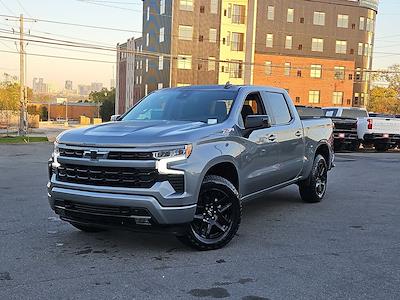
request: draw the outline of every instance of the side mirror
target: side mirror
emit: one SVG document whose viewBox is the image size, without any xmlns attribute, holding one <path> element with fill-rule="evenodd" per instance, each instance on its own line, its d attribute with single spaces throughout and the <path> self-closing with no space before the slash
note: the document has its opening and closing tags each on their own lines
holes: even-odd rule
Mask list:
<svg viewBox="0 0 400 300">
<path fill-rule="evenodd" d="M 119 114 L 115 115 L 112 115 L 110 119 L 110 121 L 114 121 L 112 122 L 117 121 L 118 121 L 120 116 L 122 115 L 117 115 Z"/>
<path fill-rule="evenodd" d="M 249 115 L 246 117 L 245 124 L 245 128 L 248 129 L 256 129 L 267 128 L 271 127 L 270 119 L 268 115 Z"/>
</svg>

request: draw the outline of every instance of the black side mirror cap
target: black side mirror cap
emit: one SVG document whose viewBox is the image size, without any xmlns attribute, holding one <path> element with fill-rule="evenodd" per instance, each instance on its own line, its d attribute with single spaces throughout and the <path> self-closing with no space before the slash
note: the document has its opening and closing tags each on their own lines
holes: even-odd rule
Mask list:
<svg viewBox="0 0 400 300">
<path fill-rule="evenodd" d="M 268 115 L 248 115 L 245 120 L 245 129 L 256 129 L 267 128 L 271 127 L 271 124 L 270 119 Z"/>
</svg>

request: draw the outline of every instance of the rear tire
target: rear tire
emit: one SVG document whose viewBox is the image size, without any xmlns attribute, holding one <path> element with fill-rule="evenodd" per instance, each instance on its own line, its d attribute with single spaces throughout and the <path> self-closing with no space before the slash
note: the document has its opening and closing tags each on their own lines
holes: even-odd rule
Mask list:
<svg viewBox="0 0 400 300">
<path fill-rule="evenodd" d="M 198 250 L 209 250 L 218 249 L 223 247 L 230 242 L 235 235 L 239 227 L 241 220 L 242 205 L 237 191 L 233 184 L 223 177 L 213 175 L 209 175 L 204 178 L 200 191 L 195 215 L 193 220 L 188 227 L 187 232 L 181 236 L 177 236 L 178 240 L 189 246 Z"/>
<path fill-rule="evenodd" d="M 304 202 L 311 203 L 316 203 L 322 201 L 325 195 L 327 186 L 327 176 L 328 168 L 327 163 L 324 157 L 320 154 L 315 157 L 312 169 L 309 177 L 305 180 L 299 183 L 299 189 L 301 197 Z"/>
<path fill-rule="evenodd" d="M 94 233 L 99 232 L 106 231 L 106 229 L 92 226 L 84 225 L 76 223 L 70 223 L 71 225 L 80 230 L 86 232 L 90 233 Z"/>
<path fill-rule="evenodd" d="M 350 151 L 357 152 L 359 150 L 360 146 L 360 142 L 358 141 L 356 142 L 352 142 L 354 143 L 350 144 L 349 149 Z"/>
<path fill-rule="evenodd" d="M 390 147 L 388 145 L 384 144 L 375 144 L 374 146 L 376 151 L 379 152 L 384 152 L 388 151 Z"/>
</svg>

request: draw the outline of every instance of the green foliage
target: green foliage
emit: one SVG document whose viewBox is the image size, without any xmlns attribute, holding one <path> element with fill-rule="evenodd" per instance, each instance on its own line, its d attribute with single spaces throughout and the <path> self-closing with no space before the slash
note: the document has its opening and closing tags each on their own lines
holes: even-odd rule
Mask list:
<svg viewBox="0 0 400 300">
<path fill-rule="evenodd" d="M 43 121 L 48 121 L 48 108 L 45 106 L 41 106 L 39 111 L 40 119 Z"/>
<path fill-rule="evenodd" d="M 389 67 L 388 68 L 389 73 L 384 73 L 382 76 L 383 79 L 389 83 L 389 87 L 397 91 L 397 93 L 400 93 L 400 64 L 395 64 Z"/>
<path fill-rule="evenodd" d="M 19 105 L 20 91 L 19 84 L 10 82 L 0 82 L 0 110 L 5 110 L 16 111 L 19 109 Z"/>
<path fill-rule="evenodd" d="M 370 90 L 370 97 L 368 107 L 368 111 L 377 113 L 390 114 L 400 114 L 400 104 L 399 95 L 396 89 L 392 88 L 387 88 L 377 87 Z"/>
<path fill-rule="evenodd" d="M 100 105 L 100 115 L 103 121 L 109 121 L 111 117 L 114 113 L 115 101 L 115 89 L 113 88 L 110 90 L 103 88 L 101 91 L 97 92 L 91 92 L 89 96 L 90 103 L 91 102 L 93 102 L 99 105 Z"/>
</svg>

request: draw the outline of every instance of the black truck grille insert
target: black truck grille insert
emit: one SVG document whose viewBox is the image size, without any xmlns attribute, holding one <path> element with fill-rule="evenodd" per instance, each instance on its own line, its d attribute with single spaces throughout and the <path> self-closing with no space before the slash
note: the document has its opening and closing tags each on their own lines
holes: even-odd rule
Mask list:
<svg viewBox="0 0 400 300">
<path fill-rule="evenodd" d="M 137 152 L 117 151 L 109 151 L 105 157 L 105 159 L 116 160 L 155 160 L 155 159 L 152 152 Z M 84 158 L 85 156 L 84 154 L 85 150 L 79 149 L 59 148 L 60 157 L 77 158 Z M 90 158 L 90 154 L 89 156 L 86 158 Z"/>
<path fill-rule="evenodd" d="M 135 168 L 117 167 L 88 166 L 69 164 L 61 164 L 58 169 L 57 178 L 59 181 L 79 184 L 103 186 L 134 188 L 151 188 L 156 182 L 169 181 L 172 187 L 174 187 L 175 191 L 182 193 L 184 189 L 184 175 L 159 175 L 156 169 Z"/>
</svg>

